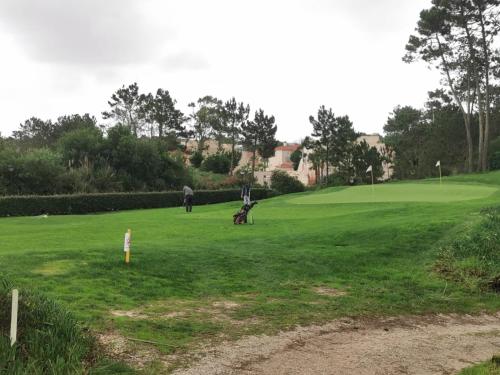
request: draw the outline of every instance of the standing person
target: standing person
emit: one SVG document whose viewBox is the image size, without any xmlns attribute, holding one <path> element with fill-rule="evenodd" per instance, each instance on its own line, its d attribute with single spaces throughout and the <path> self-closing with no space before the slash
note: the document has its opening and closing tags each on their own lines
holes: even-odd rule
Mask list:
<svg viewBox="0 0 500 375">
<path fill-rule="evenodd" d="M 244 205 L 248 206 L 252 203 L 251 202 L 250 196 L 251 188 L 249 184 L 245 184 L 242 188 L 241 195 L 242 200 L 243 198 Z"/>
<path fill-rule="evenodd" d="M 193 196 L 194 195 L 193 191 L 189 186 L 185 185 L 183 188 L 184 197 L 184 201 L 186 209 L 186 212 L 192 212 Z"/>
</svg>

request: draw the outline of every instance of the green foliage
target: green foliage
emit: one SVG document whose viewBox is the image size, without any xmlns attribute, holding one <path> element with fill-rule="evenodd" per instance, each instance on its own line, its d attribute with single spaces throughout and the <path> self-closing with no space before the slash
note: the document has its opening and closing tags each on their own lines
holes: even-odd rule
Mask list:
<svg viewBox="0 0 500 375">
<path fill-rule="evenodd" d="M 489 361 L 485 362 L 463 370 L 457 375 L 500 375 L 500 356 L 496 355 Z"/>
<path fill-rule="evenodd" d="M 269 116 L 265 115 L 263 110 L 259 108 L 259 111 L 255 112 L 254 119 L 253 121 L 248 121 L 242 125 L 243 145 L 256 156 L 257 152 L 262 158 L 266 159 L 274 155 L 274 150 L 277 144 L 275 137 L 277 130 L 274 116 Z M 252 158 L 252 176 L 255 169 L 255 158 Z"/>
<path fill-rule="evenodd" d="M 283 171 L 275 170 L 277 171 L 273 171 L 271 178 L 271 187 L 275 190 L 283 194 L 286 194 L 299 192 L 303 192 L 305 189 L 304 185 L 296 178 L 289 175 Z"/>
<path fill-rule="evenodd" d="M 245 106 L 243 102 L 238 103 L 234 97 L 233 97 L 224 104 L 223 110 L 224 116 L 227 122 L 226 134 L 228 138 L 231 142 L 231 156 L 232 158 L 231 171 L 230 171 L 232 175 L 234 168 L 239 164 L 235 161 L 236 155 L 235 148 L 240 139 L 242 130 L 241 131 L 241 126 L 247 121 L 250 111 L 250 106 L 248 105 Z"/>
<path fill-rule="evenodd" d="M 81 128 L 64 134 L 59 140 L 59 148 L 64 164 L 70 166 L 80 167 L 85 165 L 92 164 L 98 161 L 103 141 L 102 132 L 96 128 Z"/>
<path fill-rule="evenodd" d="M 500 170 L 500 151 L 496 151 L 498 152 L 493 153 L 490 158 L 490 169 L 493 170 Z"/>
<path fill-rule="evenodd" d="M 292 161 L 295 172 L 298 169 L 300 162 L 302 158 L 302 152 L 300 149 L 296 149 L 290 156 L 290 160 Z"/>
<path fill-rule="evenodd" d="M 112 119 L 126 127 L 137 137 L 142 129 L 145 116 L 144 109 L 144 97 L 139 94 L 139 88 L 137 83 L 133 83 L 127 87 L 124 85 L 114 93 L 112 94 L 111 99 L 108 103 L 111 109 L 102 113 L 104 119 Z"/>
<path fill-rule="evenodd" d="M 45 121 L 34 117 L 30 118 L 20 125 L 19 129 L 13 132 L 14 139 L 18 141 L 17 145 L 25 149 L 36 147 L 37 148 L 51 147 L 56 144 L 58 140 L 68 132 L 84 129 L 96 129 L 96 119 L 88 114 L 81 115 L 75 114 L 74 115 L 62 116 L 54 123 L 49 120 Z"/>
<path fill-rule="evenodd" d="M 463 119 L 455 106 L 444 103 L 439 105 L 434 104 L 432 108 L 426 111 L 407 106 L 403 107 L 396 107 L 383 128 L 386 133 L 385 142 L 392 155 L 394 167 L 394 177 L 398 179 L 418 179 L 428 177 L 439 176 L 439 170 L 435 167 L 437 160 L 441 161 L 443 175 L 448 175 L 454 172 L 465 171 L 466 150 L 465 131 L 463 125 Z"/>
<path fill-rule="evenodd" d="M 154 140 L 142 139 L 137 139 L 127 127 L 121 126 L 112 127 L 108 132 L 108 138 L 105 140 L 103 148 L 103 156 L 108 160 L 109 164 L 116 172 L 122 182 L 124 190 L 129 191 L 153 191 L 170 190 L 181 187 L 182 185 L 190 182 L 189 177 L 184 165 L 170 157 L 166 150 L 160 149 L 161 143 Z"/>
<path fill-rule="evenodd" d="M 72 195 L 26 196 L 0 197 L 0 216 L 21 216 L 38 215 L 45 213 L 53 215 L 76 214 L 111 211 L 182 206 L 183 202 L 183 192 L 169 192 L 133 193 L 120 193 Z M 240 200 L 240 190 L 216 190 L 214 191 L 195 191 L 194 204 L 201 205 Z M 254 199 L 264 199 L 271 193 L 265 189 L 253 189 Z"/>
<path fill-rule="evenodd" d="M 230 172 L 231 162 L 231 153 L 225 152 L 220 152 L 206 157 L 201 166 L 202 171 L 208 171 L 219 174 L 227 174 Z M 234 157 L 235 164 L 236 166 L 241 158 L 241 152 L 235 152 Z"/>
<path fill-rule="evenodd" d="M 500 136 L 491 141 L 491 142 L 488 149 L 489 151 L 489 166 L 491 170 L 500 170 Z"/>
<path fill-rule="evenodd" d="M 0 193 L 7 194 L 53 194 L 57 192 L 57 180 L 64 170 L 61 163 L 60 155 L 48 149 L 35 149 L 28 153 L 24 153 L 20 154 L 11 149 L 0 151 Z"/>
<path fill-rule="evenodd" d="M 39 375 L 50 374 L 59 375 L 83 373 L 85 365 L 92 363 L 96 356 L 95 340 L 89 332 L 78 324 L 73 315 L 55 303 L 36 292 L 20 288 L 18 320 L 18 342 L 12 348 L 8 339 L 10 324 L 11 293 L 12 287 L 8 282 L 0 279 L 0 373 L 22 375 Z"/>
<path fill-rule="evenodd" d="M 437 267 L 438 271 L 447 277 L 462 283 L 467 287 L 473 289 L 489 289 L 500 292 L 500 246 L 499 242 L 500 234 L 500 209 L 498 208 L 483 210 L 479 223 L 473 223 L 473 225 L 462 233 L 450 243 L 441 248 Z"/>
<path fill-rule="evenodd" d="M 310 115 L 309 120 L 313 128 L 312 138 L 308 139 L 309 147 L 313 148 L 315 155 L 320 158 L 320 164 L 326 166 L 327 175 L 329 175 L 330 165 L 345 169 L 349 163 L 349 159 L 351 155 L 352 147 L 357 135 L 353 129 L 353 125 L 348 116 L 344 116 L 336 117 L 331 108 L 327 110 L 324 105 L 318 109 L 317 119 Z"/>
<path fill-rule="evenodd" d="M 195 151 L 191 156 L 189 160 L 190 160 L 191 165 L 195 168 L 200 168 L 202 163 L 204 159 L 203 153 L 199 151 Z"/>
<path fill-rule="evenodd" d="M 209 190 L 232 189 L 239 189 L 242 184 L 238 176 L 231 176 L 219 174 L 208 172 L 193 168 L 190 172 L 193 182 L 193 187 L 198 190 Z"/>
<path fill-rule="evenodd" d="M 382 177 L 384 173 L 382 165 L 382 157 L 376 147 L 370 147 L 367 142 L 363 140 L 362 142 L 353 146 L 352 155 L 352 166 L 353 174 L 351 175 L 355 180 L 359 180 L 367 183 L 371 183 L 371 172 L 366 172 L 369 166 L 372 166 L 374 181 L 376 182 L 378 178 Z"/>
<path fill-rule="evenodd" d="M 231 162 L 231 156 L 224 153 L 217 153 L 206 157 L 201 166 L 202 170 L 220 174 L 228 174 L 230 170 Z"/>
</svg>

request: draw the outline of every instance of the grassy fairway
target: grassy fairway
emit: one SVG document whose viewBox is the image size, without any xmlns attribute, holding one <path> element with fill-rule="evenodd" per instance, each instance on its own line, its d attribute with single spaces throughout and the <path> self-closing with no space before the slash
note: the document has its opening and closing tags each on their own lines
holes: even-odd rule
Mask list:
<svg viewBox="0 0 500 375">
<path fill-rule="evenodd" d="M 500 173 L 490 173 L 487 178 L 448 179 L 441 188 L 438 182 L 380 185 L 372 192 L 370 187 L 325 190 L 321 192 L 284 196 L 262 202 L 254 209 L 255 225 L 233 226 L 231 217 L 239 203 L 197 207 L 189 216 L 180 208 L 134 211 L 110 214 L 40 218 L 0 218 L 0 262 L 2 272 L 19 285 L 35 287 L 69 307 L 77 316 L 99 330 L 112 330 L 126 336 L 160 342 L 159 351 L 172 352 L 209 338 L 234 337 L 248 333 L 271 332 L 298 324 L 306 324 L 348 315 L 423 313 L 432 312 L 472 312 L 500 309 L 499 295 L 471 291 L 438 278 L 432 271 L 439 242 L 454 234 L 466 222 L 474 219 L 481 208 L 497 204 L 500 197 Z M 132 264 L 128 267 L 123 264 L 123 234 L 127 228 L 133 229 Z"/>
</svg>

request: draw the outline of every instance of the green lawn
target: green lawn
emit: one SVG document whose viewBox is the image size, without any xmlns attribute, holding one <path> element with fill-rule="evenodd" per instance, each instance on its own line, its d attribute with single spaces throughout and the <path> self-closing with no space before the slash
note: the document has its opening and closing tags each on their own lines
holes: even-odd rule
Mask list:
<svg viewBox="0 0 500 375">
<path fill-rule="evenodd" d="M 273 332 L 300 324 L 323 322 L 341 316 L 415 314 L 434 312 L 461 312 L 496 311 L 500 309 L 500 298 L 493 293 L 479 293 L 441 279 L 432 270 L 439 244 L 454 234 L 464 222 L 474 220 L 482 207 L 497 205 L 500 197 L 500 173 L 445 179 L 443 187 L 436 181 L 382 185 L 328 190 L 284 196 L 261 202 L 253 210 L 255 225 L 233 226 L 232 215 L 239 206 L 238 202 L 194 208 L 192 215 L 179 208 L 133 211 L 99 215 L 10 218 L 0 219 L 0 272 L 21 286 L 30 286 L 63 303 L 82 320 L 98 330 L 113 331 L 129 337 L 160 342 L 158 349 L 165 352 L 188 349 L 193 345 L 210 339 L 233 338 L 250 333 Z M 132 263 L 127 267 L 123 261 L 123 236 L 128 227 L 132 229 Z M 337 296 L 325 295 L 325 292 L 339 292 Z"/>
</svg>

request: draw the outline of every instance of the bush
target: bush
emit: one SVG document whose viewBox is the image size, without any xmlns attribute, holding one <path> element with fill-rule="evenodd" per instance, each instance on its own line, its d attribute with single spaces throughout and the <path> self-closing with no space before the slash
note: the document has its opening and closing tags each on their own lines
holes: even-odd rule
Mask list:
<svg viewBox="0 0 500 375">
<path fill-rule="evenodd" d="M 201 165 L 204 159 L 202 152 L 198 151 L 197 151 L 193 153 L 189 160 L 190 160 L 191 165 L 196 168 L 200 168 Z"/>
<path fill-rule="evenodd" d="M 96 345 L 95 340 L 87 330 L 80 326 L 72 315 L 55 303 L 36 293 L 26 290 L 20 290 L 18 320 L 18 339 L 16 344 L 11 348 L 9 338 L 11 299 L 12 286 L 6 281 L 0 278 L 0 374 L 28 374 L 32 375 L 53 374 L 72 374 L 85 373 L 85 366 L 91 365 L 96 359 Z"/>
<path fill-rule="evenodd" d="M 0 153 L 0 186 L 2 186 L 3 193 L 10 194 L 53 194 L 57 192 L 57 187 L 56 180 L 64 171 L 59 155 L 48 149 L 36 149 L 28 153 L 19 155 L 15 150 L 6 150 Z"/>
<path fill-rule="evenodd" d="M 285 172 L 276 170 L 272 173 L 271 180 L 271 187 L 275 190 L 281 193 L 286 194 L 290 193 L 303 192 L 305 189 L 304 185 L 297 179 L 289 175 Z"/>
<path fill-rule="evenodd" d="M 471 289 L 488 289 L 500 292 L 500 243 L 498 240 L 500 236 L 500 208 L 492 208 L 483 211 L 480 221 L 461 233 L 460 235 L 451 242 L 440 249 L 439 258 L 436 265 L 436 269 L 446 277 L 461 283 Z"/>
<path fill-rule="evenodd" d="M 228 174 L 230 170 L 231 164 L 231 156 L 225 153 L 218 153 L 211 155 L 206 158 L 201 165 L 201 169 L 204 171 L 209 171 L 214 173 L 223 174 Z"/>
<path fill-rule="evenodd" d="M 491 155 L 489 162 L 490 166 L 491 171 L 492 170 L 500 170 L 500 151 L 498 151 Z"/>
<path fill-rule="evenodd" d="M 98 212 L 171 207 L 183 206 L 183 192 L 150 192 L 148 193 L 119 193 L 72 195 L 38 196 L 22 196 L 0 197 L 0 216 L 20 216 L 39 215 L 44 213 L 57 215 L 72 214 L 82 214 Z M 240 200 L 240 189 L 231 190 L 199 191 L 195 191 L 194 201 L 195 205 L 219 203 Z M 264 189 L 256 189 L 252 191 L 254 199 L 263 199 L 276 195 L 272 191 Z"/>
</svg>

